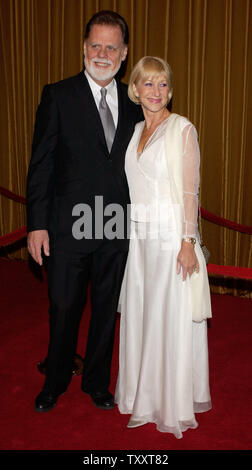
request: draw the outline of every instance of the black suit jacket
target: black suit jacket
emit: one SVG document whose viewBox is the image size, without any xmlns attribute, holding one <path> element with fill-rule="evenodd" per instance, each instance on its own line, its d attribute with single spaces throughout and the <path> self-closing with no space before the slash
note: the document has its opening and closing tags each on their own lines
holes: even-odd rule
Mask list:
<svg viewBox="0 0 252 470">
<path fill-rule="evenodd" d="M 129 100 L 127 93 L 127 86 L 117 81 L 118 95 L 118 123 L 113 146 L 109 155 L 106 143 L 100 116 L 87 80 L 83 71 L 78 75 L 50 85 L 45 86 L 36 116 L 32 152 L 27 181 L 27 231 L 47 229 L 50 235 L 50 246 L 59 249 L 81 252 L 89 252 L 95 249 L 101 243 L 100 239 L 95 239 L 95 196 L 102 196 L 104 207 L 112 203 L 121 204 L 126 214 L 126 207 L 129 202 L 128 187 L 124 170 L 124 162 L 127 146 L 134 130 L 135 123 L 142 119 L 141 109 Z M 89 204 L 92 211 L 93 221 L 92 239 L 75 239 L 72 234 L 72 226 L 77 217 L 72 215 L 73 207 L 77 204 Z M 119 249 L 127 249 L 128 241 L 115 239 L 113 243 L 117 244 Z M 104 224 L 108 221 L 105 217 Z"/>
</svg>

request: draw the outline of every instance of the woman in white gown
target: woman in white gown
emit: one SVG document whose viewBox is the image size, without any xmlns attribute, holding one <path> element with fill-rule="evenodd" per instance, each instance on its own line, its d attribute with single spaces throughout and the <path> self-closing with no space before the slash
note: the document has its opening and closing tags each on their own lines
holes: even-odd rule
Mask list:
<svg viewBox="0 0 252 470">
<path fill-rule="evenodd" d="M 138 63 L 132 72 L 129 85 L 129 97 L 135 102 L 141 104 L 145 120 L 137 124 L 126 154 L 125 167 L 131 199 L 131 228 L 129 253 L 121 293 L 119 310 L 121 314 L 120 336 L 119 371 L 116 389 L 115 400 L 121 413 L 130 414 L 129 428 L 155 422 L 159 431 L 172 433 L 179 439 L 187 428 L 197 428 L 195 413 L 206 411 L 211 408 L 208 373 L 207 318 L 211 316 L 210 294 L 205 262 L 197 237 L 198 196 L 200 155 L 195 127 L 185 118 L 168 111 L 167 105 L 172 95 L 172 73 L 168 64 L 160 58 L 144 57 Z"/>
</svg>

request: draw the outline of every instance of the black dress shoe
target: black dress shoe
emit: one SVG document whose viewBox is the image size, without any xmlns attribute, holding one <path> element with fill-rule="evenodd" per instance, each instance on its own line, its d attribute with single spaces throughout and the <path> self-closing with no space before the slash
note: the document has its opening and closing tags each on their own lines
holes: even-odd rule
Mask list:
<svg viewBox="0 0 252 470">
<path fill-rule="evenodd" d="M 49 391 L 42 390 L 35 400 L 35 411 L 40 412 L 45 412 L 49 411 L 55 407 L 59 395 L 57 395 L 47 392 Z"/>
<path fill-rule="evenodd" d="M 95 406 L 101 409 L 107 410 L 115 408 L 114 407 L 114 398 L 112 394 L 108 391 L 104 392 L 93 392 L 89 393 Z"/>
</svg>

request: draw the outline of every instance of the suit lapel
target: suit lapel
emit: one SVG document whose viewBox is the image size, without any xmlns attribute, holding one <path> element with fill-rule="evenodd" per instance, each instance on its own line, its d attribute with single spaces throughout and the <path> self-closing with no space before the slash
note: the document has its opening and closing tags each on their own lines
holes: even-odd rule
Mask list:
<svg viewBox="0 0 252 470">
<path fill-rule="evenodd" d="M 104 132 L 99 112 L 96 105 L 94 98 L 86 77 L 83 70 L 78 76 L 78 79 L 76 83 L 76 87 L 78 91 L 79 97 L 80 95 L 80 100 L 83 106 L 83 113 L 85 112 L 87 116 L 87 119 L 91 126 L 95 128 L 97 133 L 97 137 L 104 149 L 105 154 L 109 153 L 108 152 Z"/>
<path fill-rule="evenodd" d="M 91 90 L 86 77 L 83 71 L 78 74 L 78 79 L 76 85 L 81 102 L 83 106 L 83 113 L 85 112 L 87 115 L 87 119 L 90 125 L 96 129 L 98 139 L 103 148 L 104 157 L 108 158 L 110 154 L 112 156 L 116 158 L 116 149 L 120 144 L 123 137 L 123 133 L 124 127 L 123 122 L 125 113 L 124 110 L 124 103 L 122 89 L 121 85 L 119 81 L 117 81 L 118 105 L 118 121 L 114 141 L 109 155 L 105 137 L 103 127 L 97 107 Z"/>
<path fill-rule="evenodd" d="M 120 86 L 120 82 L 117 81 L 118 104 L 118 121 L 115 135 L 113 143 L 111 150 L 111 154 L 114 153 L 115 155 L 115 150 L 117 146 L 120 142 L 123 126 L 123 102 L 122 91 Z"/>
</svg>

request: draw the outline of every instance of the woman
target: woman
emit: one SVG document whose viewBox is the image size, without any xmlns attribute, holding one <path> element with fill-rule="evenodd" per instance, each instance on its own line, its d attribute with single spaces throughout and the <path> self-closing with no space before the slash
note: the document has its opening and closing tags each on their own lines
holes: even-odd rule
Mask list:
<svg viewBox="0 0 252 470">
<path fill-rule="evenodd" d="M 141 104 L 145 120 L 137 124 L 127 150 L 125 164 L 131 199 L 131 233 L 129 254 L 121 292 L 120 305 L 121 316 L 119 372 L 115 398 L 121 413 L 131 414 L 128 428 L 140 426 L 150 422 L 155 423 L 158 430 L 172 433 L 178 438 L 183 437 L 182 432 L 189 428 L 196 428 L 197 424 L 194 413 L 211 409 L 208 375 L 207 317 L 211 317 L 210 293 L 205 262 L 197 238 L 197 229 L 199 170 L 200 157 L 196 129 L 186 118 L 168 111 L 167 106 L 172 96 L 172 73 L 168 64 L 160 58 L 144 57 L 137 64 L 131 74 L 128 93 L 132 101 Z"/>
</svg>

